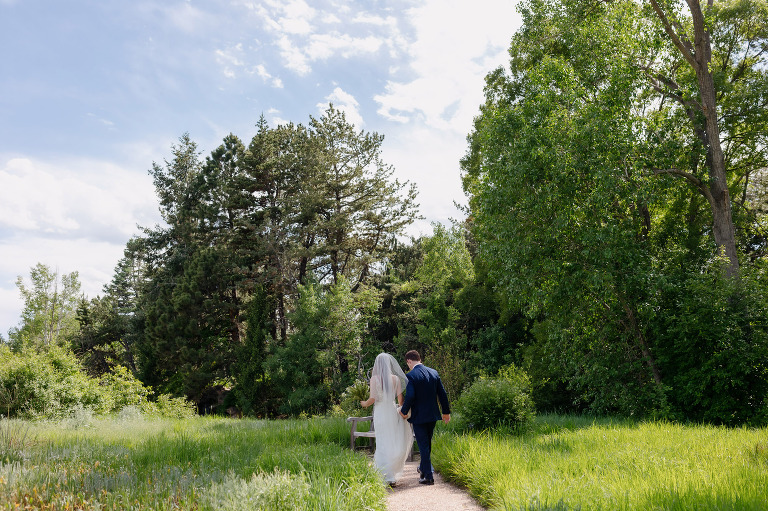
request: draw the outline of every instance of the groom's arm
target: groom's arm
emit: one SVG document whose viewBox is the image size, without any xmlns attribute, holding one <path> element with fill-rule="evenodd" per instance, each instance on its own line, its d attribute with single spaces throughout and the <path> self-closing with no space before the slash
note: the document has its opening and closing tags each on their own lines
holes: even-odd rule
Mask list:
<svg viewBox="0 0 768 511">
<path fill-rule="evenodd" d="M 437 393 L 438 399 L 440 403 L 440 407 L 442 412 L 443 420 L 446 424 L 450 419 L 450 408 L 447 394 L 441 381 L 438 375 L 437 386 Z"/>
<path fill-rule="evenodd" d="M 407 415 L 412 405 L 414 398 L 415 394 L 412 381 L 409 379 L 406 387 L 404 400 L 400 410 L 400 414 L 403 418 L 407 418 Z"/>
</svg>

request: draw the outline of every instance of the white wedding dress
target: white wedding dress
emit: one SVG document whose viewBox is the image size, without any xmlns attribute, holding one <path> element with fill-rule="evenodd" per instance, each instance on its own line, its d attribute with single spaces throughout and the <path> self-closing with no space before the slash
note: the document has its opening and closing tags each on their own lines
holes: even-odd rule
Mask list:
<svg viewBox="0 0 768 511">
<path fill-rule="evenodd" d="M 405 462 L 412 448 L 413 442 L 412 429 L 410 424 L 400 416 L 398 407 L 396 403 L 396 396 L 402 392 L 401 379 L 394 375 L 386 374 L 391 384 L 382 387 L 380 378 L 372 377 L 371 382 L 371 396 L 375 398 L 373 416 L 373 421 L 376 434 L 376 449 L 374 455 L 374 462 L 377 469 L 381 472 L 388 483 L 394 483 L 401 477 Z"/>
</svg>

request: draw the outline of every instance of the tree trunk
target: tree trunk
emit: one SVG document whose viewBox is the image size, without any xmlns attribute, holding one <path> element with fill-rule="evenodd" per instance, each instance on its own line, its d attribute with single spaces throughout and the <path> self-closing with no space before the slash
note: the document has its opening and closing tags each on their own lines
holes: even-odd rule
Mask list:
<svg viewBox="0 0 768 511">
<path fill-rule="evenodd" d="M 711 42 L 700 0 L 686 0 L 692 18 L 694 33 L 693 46 L 678 22 L 674 21 L 674 16 L 668 17 L 657 0 L 649 0 L 670 39 L 696 73 L 699 87 L 700 103 L 699 107 L 705 119 L 703 142 L 707 151 L 706 162 L 709 174 L 709 182 L 705 185 L 695 178 L 699 188 L 709 201 L 713 217 L 713 235 L 715 243 L 728 259 L 729 263 L 726 269 L 726 274 L 736 278 L 739 268 L 734 227 L 723 152 L 720 141 L 716 93 L 713 76 L 710 69 L 711 55 Z M 708 0 L 708 8 L 712 6 L 712 0 Z M 696 130 L 696 120 L 692 118 Z"/>
<path fill-rule="evenodd" d="M 728 190 L 724 156 L 720 141 L 720 133 L 718 125 L 716 94 L 714 80 L 710 69 L 711 53 L 710 37 L 699 0 L 688 0 L 694 27 L 695 68 L 699 85 L 702 109 L 706 120 L 707 150 L 707 160 L 709 172 L 711 196 L 710 201 L 713 217 L 713 233 L 715 242 L 729 260 L 729 264 L 726 271 L 729 276 L 735 277 L 739 269 L 734 226 L 732 216 L 730 195 Z"/>
</svg>

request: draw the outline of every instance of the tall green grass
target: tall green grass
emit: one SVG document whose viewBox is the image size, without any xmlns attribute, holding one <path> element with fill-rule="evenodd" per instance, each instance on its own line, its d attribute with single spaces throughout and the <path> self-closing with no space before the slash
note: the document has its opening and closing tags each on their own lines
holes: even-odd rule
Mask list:
<svg viewBox="0 0 768 511">
<path fill-rule="evenodd" d="M 532 430 L 522 436 L 500 433 L 457 434 L 445 432 L 437 437 L 433 451 L 434 465 L 447 477 L 466 487 L 484 505 L 492 509 L 521 510 L 768 510 L 768 429 L 732 429 L 710 426 L 677 425 L 663 422 L 638 423 L 556 416 L 539 416 Z"/>
<path fill-rule="evenodd" d="M 107 419 L 89 417 L 85 422 L 25 423 L 23 446 L 16 441 L 6 449 L 13 454 L 0 464 L 0 509 L 30 508 L 35 509 L 171 509 L 228 510 L 260 509 L 275 510 L 383 510 L 386 491 L 381 479 L 365 457 L 349 451 L 349 427 L 343 419 L 317 419 L 277 421 L 238 420 L 199 417 L 183 420 L 149 419 L 135 416 Z M 21 430 L 18 421 L 7 426 L 8 435 Z"/>
</svg>

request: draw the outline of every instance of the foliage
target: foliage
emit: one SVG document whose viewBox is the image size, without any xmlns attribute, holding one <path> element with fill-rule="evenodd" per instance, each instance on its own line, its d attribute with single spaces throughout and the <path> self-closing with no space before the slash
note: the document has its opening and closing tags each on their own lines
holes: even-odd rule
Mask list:
<svg viewBox="0 0 768 511">
<path fill-rule="evenodd" d="M 157 397 L 156 402 L 149 402 L 147 408 L 149 413 L 162 417 L 181 419 L 188 419 L 197 415 L 196 407 L 194 403 L 184 397 L 175 397 L 168 394 L 162 394 Z"/>
<path fill-rule="evenodd" d="M 349 369 L 356 366 L 361 356 L 362 338 L 368 318 L 378 304 L 378 294 L 372 289 L 352 292 L 346 279 L 341 277 L 339 283 L 324 291 L 320 285 L 315 283 L 299 287 L 299 299 L 291 318 L 295 330 L 282 347 L 276 347 L 265 362 L 271 380 L 284 398 L 280 406 L 281 413 L 296 415 L 302 412 L 316 414 L 325 412 L 331 403 L 338 402 L 342 393 L 357 375 Z"/>
<path fill-rule="evenodd" d="M 682 270 L 664 283 L 660 290 L 659 309 L 671 312 L 665 314 L 649 311 L 655 351 L 663 354 L 659 362 L 667 390 L 668 399 L 677 419 L 728 425 L 762 425 L 768 423 L 768 332 L 763 324 L 768 308 L 765 293 L 765 281 L 747 273 L 738 284 L 723 276 L 720 266 L 724 261 L 716 260 L 703 271 L 695 272 Z"/>
<path fill-rule="evenodd" d="M 508 366 L 501 369 L 495 377 L 482 376 L 473 382 L 461 396 L 456 404 L 456 409 L 460 416 L 460 421 L 464 428 L 480 430 L 486 430 L 501 427 L 507 427 L 521 432 L 535 418 L 535 406 L 531 397 L 531 382 L 527 374 L 521 369 L 514 366 Z"/>
<path fill-rule="evenodd" d="M 339 406 L 341 411 L 346 416 L 364 416 L 369 413 L 360 406 L 360 402 L 368 400 L 370 393 L 370 385 L 365 381 L 361 380 L 357 380 L 346 388 L 341 397 Z"/>
<path fill-rule="evenodd" d="M 765 507 L 764 489 L 768 481 L 764 448 L 765 429 L 716 427 L 709 425 L 686 425 L 649 421 L 641 422 L 582 416 L 548 416 L 538 416 L 526 435 L 512 435 L 496 432 L 483 432 L 437 435 L 432 450 L 433 462 L 444 477 L 468 489 L 482 505 L 492 509 L 576 509 L 631 511 L 649 509 L 695 509 L 699 510 L 736 509 L 761 509 Z"/>
<path fill-rule="evenodd" d="M 393 178 L 394 169 L 381 160 L 382 137 L 375 133 L 358 132 L 332 104 L 319 118 L 310 117 L 308 126 L 286 124 L 271 129 L 262 117 L 257 133 L 247 146 L 231 133 L 203 162 L 196 144 L 185 134 L 172 149 L 173 158 L 151 169 L 166 226 L 145 230 L 143 236 L 133 241 L 127 253 L 141 270 L 131 327 L 131 351 L 136 353 L 136 370 L 145 384 L 201 402 L 207 391 L 224 381 L 233 387 L 232 401 L 246 413 L 264 415 L 327 408 L 349 382 L 350 367 L 357 365 L 369 308 L 376 302 L 368 283 L 389 254 L 398 235 L 417 217 L 414 188 Z M 301 289 L 312 281 L 321 286 L 328 320 L 314 332 L 289 320 L 301 320 L 314 312 L 298 313 Z M 297 364 L 310 371 L 308 379 L 314 386 L 300 386 L 285 377 L 294 371 L 275 362 L 274 356 L 301 346 L 316 346 L 320 351 L 316 363 L 308 359 Z M 296 360 L 315 356 L 299 354 Z M 281 413 L 276 402 L 285 404 Z"/>
<path fill-rule="evenodd" d="M 270 316 L 270 310 L 274 310 L 275 302 L 274 297 L 270 297 L 263 287 L 256 287 L 245 307 L 245 332 L 243 344 L 237 351 L 231 374 L 236 384 L 232 390 L 234 401 L 243 414 L 264 417 L 273 415 L 278 407 L 274 403 L 275 399 L 270 399 L 276 392 L 265 370 L 264 364 L 266 360 L 272 322 Z"/>
<path fill-rule="evenodd" d="M 7 417 L 63 417 L 73 406 L 80 405 L 106 411 L 107 401 L 99 388 L 98 381 L 90 378 L 82 372 L 78 360 L 70 353 L 61 348 L 54 346 L 42 353 L 30 348 L 24 348 L 18 352 L 12 352 L 5 346 L 0 346 L 0 386 L 3 390 L 3 411 Z"/>
</svg>

